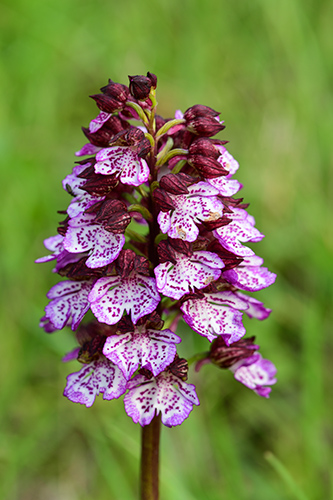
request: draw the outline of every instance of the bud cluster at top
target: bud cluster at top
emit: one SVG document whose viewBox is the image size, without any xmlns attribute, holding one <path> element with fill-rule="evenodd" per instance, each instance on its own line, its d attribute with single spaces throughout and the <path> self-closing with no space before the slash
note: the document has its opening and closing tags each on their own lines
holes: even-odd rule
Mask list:
<svg viewBox="0 0 333 500">
<path fill-rule="evenodd" d="M 192 357 L 197 362 L 196 369 L 207 363 L 230 370 L 236 379 L 262 396 L 268 397 L 277 371 L 271 362 L 261 357 L 253 337 L 245 339 L 245 329 L 242 322 L 243 313 L 261 320 L 271 313 L 260 301 L 245 293 L 263 289 L 275 281 L 275 275 L 262 266 L 263 262 L 245 243 L 261 241 L 262 237 L 242 198 L 234 198 L 242 186 L 234 177 L 239 165 L 225 147 L 227 140 L 212 138 L 225 128 L 218 112 L 207 106 L 195 105 L 183 112 L 176 111 L 174 118 L 165 119 L 157 114 L 156 76 L 148 71 L 147 75 L 129 76 L 129 86 L 110 81 L 98 94 L 92 95 L 100 111 L 83 131 L 88 141 L 76 155 L 79 159 L 70 174 L 63 180 L 63 187 L 72 197 L 56 234 L 43 242 L 51 254 L 36 262 L 56 261 L 54 271 L 64 279 L 51 288 L 41 325 L 48 334 L 69 325 L 76 333 L 78 347 L 64 357 L 65 361 L 76 359 L 83 364 L 81 370 L 68 375 L 64 395 L 72 401 L 91 406 L 100 392 L 107 401 L 124 395 L 125 410 L 132 419 L 144 426 L 158 413 L 166 426 L 180 425 L 199 401 L 193 384 L 187 383 L 188 361 L 176 354 L 182 333 L 177 326 L 181 318 L 198 334 L 207 338 L 209 349 Z M 96 318 L 90 322 L 82 321 L 89 309 Z"/>
</svg>

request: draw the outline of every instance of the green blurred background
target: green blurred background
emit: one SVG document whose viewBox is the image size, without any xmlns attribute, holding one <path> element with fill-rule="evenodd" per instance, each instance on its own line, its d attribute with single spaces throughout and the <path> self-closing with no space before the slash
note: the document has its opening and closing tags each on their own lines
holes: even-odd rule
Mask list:
<svg viewBox="0 0 333 500">
<path fill-rule="evenodd" d="M 75 344 L 68 330 L 47 337 L 37 326 L 47 301 L 44 295 L 59 278 L 51 272 L 52 264 L 34 266 L 33 259 L 46 254 L 41 240 L 54 234 L 59 217 L 55 211 L 66 208 L 70 200 L 61 188 L 61 181 L 71 169 L 75 160 L 73 153 L 86 142 L 79 128 L 97 115 L 95 103 L 86 96 L 95 93 L 110 78 L 127 84 L 127 74 L 157 73 L 159 113 L 166 116 L 200 102 L 220 111 L 227 127 L 222 136 L 230 141 L 229 149 L 242 165 L 237 177 L 244 185 L 242 193 L 266 238 L 254 247 L 278 278 L 274 286 L 255 295 L 274 311 L 266 322 L 246 321 L 249 335 L 255 334 L 264 354 L 278 366 L 278 382 L 269 401 L 261 398 L 234 380 L 231 374 L 206 365 L 199 374 L 190 373 L 190 381 L 196 384 L 201 404 L 181 427 L 162 430 L 161 500 L 319 500 L 333 498 L 332 465 L 332 305 L 333 237 L 331 220 L 333 177 L 331 157 L 332 131 L 332 3 L 327 0 L 262 0 L 244 1 L 210 0 L 106 1 L 97 0 L 4 0 L 0 8 L 1 53 L 0 68 L 0 126 L 1 196 L 2 318 L 1 363 L 0 497 L 9 500 L 130 500 L 137 497 L 140 428 L 125 415 L 122 401 L 106 402 L 99 398 L 90 411 L 62 397 L 66 374 L 79 368 L 77 364 L 61 364 L 61 357 Z M 200 337 L 184 331 L 183 354 L 192 355 L 203 343 Z"/>
</svg>

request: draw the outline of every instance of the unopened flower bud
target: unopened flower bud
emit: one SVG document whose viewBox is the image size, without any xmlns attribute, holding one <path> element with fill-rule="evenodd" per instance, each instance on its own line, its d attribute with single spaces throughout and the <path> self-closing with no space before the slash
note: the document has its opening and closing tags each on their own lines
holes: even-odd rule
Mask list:
<svg viewBox="0 0 333 500">
<path fill-rule="evenodd" d="M 105 94 L 117 100 L 122 102 L 126 102 L 128 98 L 129 94 L 129 90 L 127 86 L 122 84 L 116 83 L 111 80 L 109 80 L 109 84 L 105 86 L 100 89 L 103 94 Z"/>
<path fill-rule="evenodd" d="M 229 346 L 226 345 L 222 337 L 220 336 L 215 339 L 212 343 L 210 353 L 210 358 L 213 363 L 217 365 L 221 368 L 228 368 L 243 359 L 250 357 L 253 353 L 259 349 L 259 346 L 254 344 L 255 337 L 245 338 L 233 343 Z"/>
<path fill-rule="evenodd" d="M 185 174 L 181 175 L 182 174 L 173 174 L 172 173 L 163 176 L 160 180 L 160 186 L 164 189 L 170 193 L 177 195 L 184 194 L 188 193 L 187 185 L 189 184 L 188 180 L 193 183 L 193 179 Z"/>
<path fill-rule="evenodd" d="M 103 94 L 98 94 L 94 95 L 89 96 L 96 101 L 96 103 L 99 109 L 107 113 L 113 113 L 113 112 L 122 110 L 125 105 L 125 103 L 110 96 Z"/>
<path fill-rule="evenodd" d="M 149 77 L 142 75 L 137 75 L 135 76 L 129 76 L 130 83 L 129 86 L 129 91 L 133 97 L 139 100 L 146 100 L 149 96 L 152 85 L 152 81 Z"/>
<path fill-rule="evenodd" d="M 194 140 L 189 148 L 189 155 L 194 156 L 198 155 L 210 157 L 216 159 L 221 155 L 220 150 L 216 147 L 211 139 L 205 137 L 201 137 Z"/>
<path fill-rule="evenodd" d="M 165 190 L 158 188 L 153 192 L 153 196 L 161 211 L 166 212 L 175 208 L 172 199 L 168 193 Z"/>
<path fill-rule="evenodd" d="M 227 175 L 229 172 L 223 168 L 223 166 L 214 158 L 209 156 L 205 156 L 197 154 L 198 155 L 189 155 L 187 159 L 188 163 L 192 166 L 198 171 L 200 175 L 207 179 L 214 178 L 218 177 L 222 175 Z"/>
</svg>

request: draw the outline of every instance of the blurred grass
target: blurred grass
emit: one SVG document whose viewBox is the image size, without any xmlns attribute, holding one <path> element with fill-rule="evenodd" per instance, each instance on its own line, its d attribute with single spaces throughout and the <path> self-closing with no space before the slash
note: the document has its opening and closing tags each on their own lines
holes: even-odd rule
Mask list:
<svg viewBox="0 0 333 500">
<path fill-rule="evenodd" d="M 46 303 L 45 292 L 58 280 L 50 271 L 51 265 L 36 268 L 32 260 L 44 254 L 42 239 L 56 232 L 57 210 L 67 207 L 68 199 L 59 182 L 73 168 L 74 152 L 85 142 L 80 130 L 96 113 L 95 104 L 86 97 L 104 85 L 108 77 L 126 83 L 128 74 L 157 73 L 158 82 L 159 113 L 170 117 L 176 108 L 184 109 L 198 102 L 220 110 L 227 126 L 224 136 L 230 140 L 230 150 L 241 164 L 238 178 L 245 186 L 242 193 L 266 238 L 254 248 L 278 278 L 274 286 L 255 295 L 274 311 L 266 322 L 247 321 L 248 334 L 256 334 L 264 356 L 272 359 L 279 369 L 279 381 L 269 401 L 263 400 L 233 380 L 231 375 L 207 366 L 189 378 L 197 385 L 201 405 L 180 428 L 162 430 L 162 500 L 294 500 L 299 492 L 312 500 L 333 499 L 332 462 L 332 306 L 333 245 L 332 226 L 333 175 L 332 166 L 332 3 L 327 0 L 234 2 L 207 0 L 116 2 L 65 0 L 55 2 L 36 0 L 4 0 L 0 7 L 0 83 L 1 216 L 2 265 L 1 310 L 2 340 L 0 412 L 0 497 L 9 500 L 92 500 L 124 500 L 136 498 L 140 431 L 124 413 L 122 401 L 107 403 L 99 399 L 90 411 L 61 397 L 66 375 L 77 366 L 61 365 L 60 358 L 74 344 L 70 332 L 59 332 L 50 337 L 38 330 L 38 320 Z M 204 340 L 188 333 L 184 325 L 183 353 L 193 354 Z M 265 452 L 272 452 L 295 486 L 296 490 L 265 459 Z"/>
</svg>

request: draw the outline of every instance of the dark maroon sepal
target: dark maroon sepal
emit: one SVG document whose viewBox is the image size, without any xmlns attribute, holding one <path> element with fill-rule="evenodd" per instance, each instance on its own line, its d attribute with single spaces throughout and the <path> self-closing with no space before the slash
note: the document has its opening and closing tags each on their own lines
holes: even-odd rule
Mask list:
<svg viewBox="0 0 333 500">
<path fill-rule="evenodd" d="M 117 331 L 119 331 L 121 333 L 134 332 L 135 327 L 134 326 L 132 321 L 131 320 L 130 316 L 126 315 L 121 318 L 117 325 Z"/>
<path fill-rule="evenodd" d="M 254 344 L 255 336 L 246 339 L 242 339 L 227 346 L 221 336 L 219 336 L 212 342 L 210 352 L 210 358 L 213 363 L 217 365 L 221 368 L 229 368 L 236 363 L 241 360 L 249 357 L 253 355 L 255 351 L 259 350 L 259 346 Z"/>
<path fill-rule="evenodd" d="M 175 266 L 176 262 L 176 257 L 174 249 L 171 247 L 168 240 L 162 240 L 158 245 L 157 250 L 159 258 L 159 262 L 161 263 L 168 262 L 172 262 Z"/>
<path fill-rule="evenodd" d="M 95 100 L 96 103 L 99 109 L 107 113 L 112 113 L 116 111 L 120 111 L 124 106 L 124 103 L 109 96 L 104 94 L 98 94 L 94 95 L 88 96 Z"/>
<path fill-rule="evenodd" d="M 217 239 L 214 239 L 209 245 L 206 250 L 217 254 L 223 261 L 225 265 L 225 266 L 222 271 L 226 271 L 236 267 L 242 263 L 243 259 L 243 258 L 238 256 L 227 250 L 223 247 L 222 246 Z"/>
<path fill-rule="evenodd" d="M 198 155 L 203 156 L 210 157 L 216 159 L 220 156 L 220 152 L 215 146 L 215 142 L 211 139 L 205 137 L 196 138 L 192 143 L 189 148 L 189 157 Z M 223 141 L 218 141 L 221 142 Z"/>
<path fill-rule="evenodd" d="M 148 76 L 140 75 L 136 75 L 134 76 L 128 76 L 130 82 L 129 86 L 129 90 L 131 94 L 135 99 L 142 100 L 146 100 L 149 96 L 150 91 L 152 86 L 152 80 Z"/>
<path fill-rule="evenodd" d="M 146 328 L 154 329 L 156 330 L 160 330 L 163 328 L 164 322 L 156 311 L 156 310 L 151 313 L 150 314 L 143 317 L 145 319 L 146 323 Z"/>
<path fill-rule="evenodd" d="M 170 246 L 173 247 L 176 252 L 185 254 L 187 257 L 191 257 L 193 253 L 193 247 L 192 243 L 184 240 L 171 238 L 166 241 L 168 241 Z"/>
<path fill-rule="evenodd" d="M 153 373 L 149 370 L 145 368 L 140 368 L 138 371 L 138 373 L 144 376 L 148 379 L 149 379 L 149 380 L 153 378 Z"/>
<path fill-rule="evenodd" d="M 241 203 L 243 202 L 243 198 L 235 199 L 231 197 L 223 197 L 223 202 L 225 206 L 226 209 L 230 209 L 227 211 L 232 212 L 232 209 L 229 207 L 235 207 L 244 209 L 248 208 L 249 204 L 250 203 Z"/>
<path fill-rule="evenodd" d="M 172 199 L 168 193 L 163 189 L 159 188 L 158 188 L 154 190 L 153 195 L 154 199 L 158 206 L 161 211 L 166 212 L 175 208 Z"/>
<path fill-rule="evenodd" d="M 172 194 L 178 195 L 183 194 L 187 194 L 188 190 L 187 186 L 193 182 L 193 178 L 185 174 L 175 174 L 169 173 L 171 174 L 164 175 L 160 180 L 160 187 L 165 190 Z"/>
<path fill-rule="evenodd" d="M 171 262 L 175 265 L 177 261 L 176 256 L 176 252 L 185 254 L 186 256 L 191 257 L 192 253 L 193 253 L 192 248 L 192 243 L 178 239 L 169 238 L 166 240 L 162 240 L 159 244 L 157 249 L 160 263 L 165 262 Z"/>
<path fill-rule="evenodd" d="M 134 261 L 134 269 L 136 272 L 144 275 L 147 276 L 149 275 L 149 261 L 144 256 L 136 255 Z"/>
<path fill-rule="evenodd" d="M 111 176 L 97 174 L 93 173 L 95 174 L 80 188 L 93 196 L 104 196 L 114 189 L 119 183 L 119 179 L 117 179 L 117 174 L 109 175 Z"/>
<path fill-rule="evenodd" d="M 104 226 L 104 227 L 107 231 L 112 232 L 116 234 L 123 234 L 130 223 L 131 222 L 131 218 L 130 214 L 126 211 L 120 211 L 109 217 L 109 218 Z"/>
<path fill-rule="evenodd" d="M 191 132 L 195 134 L 207 137 L 213 136 L 224 129 L 225 127 L 224 125 L 219 123 L 215 118 L 200 116 L 186 123 L 187 129 Z"/>
<path fill-rule="evenodd" d="M 115 213 L 120 212 L 126 210 L 126 205 L 123 201 L 115 199 L 109 199 L 94 205 L 87 210 L 86 213 L 91 213 L 96 212 L 96 217 L 95 222 L 101 223 L 107 221 L 109 217 Z"/>
<path fill-rule="evenodd" d="M 101 356 L 105 342 L 106 338 L 105 336 L 96 335 L 91 341 L 84 343 L 80 350 L 77 358 L 80 363 L 88 364 L 97 359 Z"/>
<path fill-rule="evenodd" d="M 194 292 L 191 292 L 183 296 L 180 300 L 180 304 L 182 304 L 188 300 L 200 299 L 204 298 L 204 293 L 203 293 L 199 290 L 198 290 Z"/>
<path fill-rule="evenodd" d="M 68 228 L 68 224 L 70 219 L 68 215 L 63 221 L 59 222 L 59 228 L 58 226 L 57 231 L 61 236 L 65 236 Z"/>
<path fill-rule="evenodd" d="M 226 226 L 227 225 L 231 223 L 231 219 L 229 219 L 226 217 L 225 217 L 218 218 L 220 219 L 209 221 L 203 221 L 202 224 L 208 231 L 212 231 L 220 227 Z"/>
<path fill-rule="evenodd" d="M 136 255 L 134 251 L 129 249 L 121 251 L 119 256 L 116 262 L 116 270 L 118 274 L 124 278 L 128 277 L 131 272 L 134 271 L 141 274 L 149 275 L 149 261 L 145 257 Z"/>
<path fill-rule="evenodd" d="M 144 132 L 140 129 L 136 127 L 133 127 L 127 132 L 126 137 L 127 145 L 130 146 L 138 146 L 145 138 Z"/>
<path fill-rule="evenodd" d="M 129 94 L 129 90 L 127 86 L 122 84 L 116 83 L 109 79 L 109 84 L 105 86 L 100 89 L 103 94 L 105 94 L 117 100 L 122 102 L 126 102 L 128 98 Z"/>
<path fill-rule="evenodd" d="M 78 261 L 74 263 L 71 263 L 59 270 L 59 275 L 75 280 L 82 281 L 80 280 L 85 280 L 93 278 L 98 278 L 102 277 L 104 268 L 87 268 L 86 263 L 87 257 L 83 257 Z"/>
<path fill-rule="evenodd" d="M 205 178 L 215 178 L 220 176 L 229 174 L 217 160 L 211 157 L 200 155 L 192 155 L 187 158 L 188 163 L 192 166 Z"/>
<path fill-rule="evenodd" d="M 201 105 L 198 104 L 191 107 L 186 110 L 184 114 L 184 119 L 187 121 L 194 119 L 198 117 L 213 117 L 213 118 L 220 115 L 220 113 L 207 106 Z"/>
<path fill-rule="evenodd" d="M 150 80 L 151 84 L 151 87 L 155 89 L 157 86 L 157 76 L 155 74 L 148 72 L 147 71 L 147 76 Z"/>
<path fill-rule="evenodd" d="M 188 364 L 187 360 L 184 358 L 180 358 L 177 353 L 174 360 L 167 368 L 167 370 L 177 377 L 184 381 L 186 381 L 187 380 Z"/>
<path fill-rule="evenodd" d="M 137 149 L 137 153 L 140 158 L 143 158 L 149 153 L 151 149 L 151 145 L 148 139 L 146 138 L 144 138 L 138 145 Z"/>
</svg>

